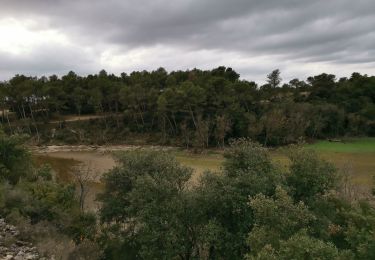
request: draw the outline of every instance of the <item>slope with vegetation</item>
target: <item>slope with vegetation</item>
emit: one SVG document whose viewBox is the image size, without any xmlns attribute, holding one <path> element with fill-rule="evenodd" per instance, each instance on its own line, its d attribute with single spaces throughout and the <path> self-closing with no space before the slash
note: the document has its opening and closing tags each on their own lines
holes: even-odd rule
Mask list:
<svg viewBox="0 0 375 260">
<path fill-rule="evenodd" d="M 37 247 L 39 256 L 45 256 L 49 259 L 78 259 L 82 256 L 86 259 L 95 259 L 100 253 L 98 246 L 94 243 L 87 242 L 89 238 L 93 238 L 96 231 L 96 219 L 95 215 L 80 210 L 79 201 L 76 197 L 76 189 L 74 184 L 57 183 L 49 165 L 45 165 L 38 168 L 33 165 L 29 153 L 23 145 L 24 137 L 14 136 L 9 137 L 0 132 L 0 217 L 5 218 L 8 223 L 16 226 L 18 230 L 17 238 L 5 239 L 5 243 L 11 245 L 19 240 L 27 244 L 31 242 Z"/>
<path fill-rule="evenodd" d="M 0 83 L 0 98 L 1 122 L 8 133 L 28 133 L 39 143 L 93 143 L 97 144 L 141 141 L 201 148 L 212 146 L 222 146 L 230 138 L 248 137 L 263 144 L 272 146 L 295 143 L 302 139 L 336 139 L 342 136 L 375 136 L 375 77 L 353 73 L 350 78 L 342 78 L 338 80 L 332 74 L 322 74 L 308 78 L 306 82 L 294 78 L 289 83 L 281 84 L 280 71 L 276 70 L 268 75 L 266 84 L 260 86 L 253 82 L 240 79 L 239 74 L 230 68 L 219 67 L 211 70 L 195 70 L 167 72 L 162 68 L 151 72 L 144 71 L 118 76 L 102 71 L 97 74 L 83 77 L 71 72 L 61 77 L 53 76 L 40 78 L 17 75 L 11 79 Z"/>
<path fill-rule="evenodd" d="M 98 218 L 92 213 L 83 211 L 79 204 L 79 186 L 56 183 L 48 167 L 34 168 L 27 159 L 29 153 L 22 147 L 21 139 L 1 134 L 0 150 L 1 162 L 1 173 L 0 214 L 19 228 L 24 236 L 38 245 L 39 250 L 67 259 L 260 259 L 373 259 L 375 255 L 375 210 L 372 196 L 358 200 L 352 200 L 341 182 L 334 166 L 319 157 L 315 152 L 298 147 L 292 147 L 287 154 L 291 162 L 286 168 L 280 167 L 272 161 L 268 149 L 244 139 L 234 141 L 226 151 L 223 169 L 217 172 L 208 171 L 194 184 L 189 182 L 192 172 L 191 168 L 183 166 L 167 153 L 156 151 L 129 151 L 118 154 L 118 165 L 101 178 L 105 188 L 98 198 L 101 203 Z M 14 154 L 24 154 L 23 161 L 16 160 Z"/>
</svg>

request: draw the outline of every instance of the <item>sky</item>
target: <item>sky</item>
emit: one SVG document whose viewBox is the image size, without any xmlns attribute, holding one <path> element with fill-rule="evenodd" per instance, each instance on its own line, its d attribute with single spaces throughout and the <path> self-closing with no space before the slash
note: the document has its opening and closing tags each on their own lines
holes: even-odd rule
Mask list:
<svg viewBox="0 0 375 260">
<path fill-rule="evenodd" d="M 123 72 L 129 73 L 135 70 L 154 70 L 163 66 L 167 71 L 193 69 L 211 69 L 222 65 L 233 68 L 245 79 L 261 83 L 265 81 L 266 75 L 275 69 L 280 69 L 284 82 L 294 78 L 302 79 L 325 72 L 334 74 L 338 77 L 350 76 L 352 72 L 375 75 L 375 0 L 190 0 L 0 0 L 0 80 L 6 80 L 17 74 L 36 76 L 56 74 L 61 76 L 72 70 L 81 75 L 96 73 L 102 69 L 110 73 L 119 74 Z"/>
</svg>

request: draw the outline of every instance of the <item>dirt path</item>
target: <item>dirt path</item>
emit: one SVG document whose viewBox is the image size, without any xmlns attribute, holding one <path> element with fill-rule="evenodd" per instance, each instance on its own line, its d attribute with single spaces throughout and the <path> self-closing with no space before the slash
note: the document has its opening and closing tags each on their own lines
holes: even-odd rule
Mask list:
<svg viewBox="0 0 375 260">
<path fill-rule="evenodd" d="M 144 145 L 140 146 L 134 145 L 106 145 L 102 146 L 88 145 L 52 145 L 48 146 L 31 146 L 29 147 L 32 152 L 38 154 L 46 154 L 60 152 L 96 152 L 104 154 L 105 153 L 110 153 L 116 151 L 123 151 L 140 149 L 144 150 L 148 150 L 167 151 L 175 148 L 172 147 L 160 146 Z"/>
<path fill-rule="evenodd" d="M 73 115 L 68 115 L 70 116 L 64 116 L 59 119 L 60 120 L 55 120 L 48 122 L 51 123 L 59 123 L 64 121 L 65 122 L 85 121 L 92 119 L 106 118 L 109 117 L 118 117 L 122 115 L 83 115 L 79 116 Z"/>
</svg>

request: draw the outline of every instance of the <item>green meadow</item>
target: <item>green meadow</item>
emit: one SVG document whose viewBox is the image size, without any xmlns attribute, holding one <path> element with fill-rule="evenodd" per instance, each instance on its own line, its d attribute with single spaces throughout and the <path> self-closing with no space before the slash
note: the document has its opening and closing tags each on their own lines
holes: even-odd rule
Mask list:
<svg viewBox="0 0 375 260">
<path fill-rule="evenodd" d="M 354 139 L 350 139 L 340 142 L 320 141 L 313 144 L 307 145 L 306 147 L 313 149 L 320 152 L 346 153 L 360 153 L 364 154 L 369 153 L 375 154 L 375 138 L 356 138 Z"/>
<path fill-rule="evenodd" d="M 340 142 L 319 141 L 313 144 L 304 145 L 306 148 L 315 150 L 321 157 L 333 163 L 337 168 L 340 173 L 348 173 L 353 183 L 364 187 L 368 187 L 372 185 L 372 178 L 375 174 L 375 138 L 357 138 Z M 212 151 L 206 154 L 192 154 L 185 151 L 174 152 L 174 153 L 178 161 L 185 165 L 192 167 L 196 170 L 195 178 L 199 177 L 205 170 L 211 170 L 215 171 L 219 170 L 224 159 L 222 153 L 218 151 Z M 277 149 L 270 151 L 272 157 L 275 162 L 282 166 L 288 163 L 288 159 L 281 149 Z"/>
</svg>

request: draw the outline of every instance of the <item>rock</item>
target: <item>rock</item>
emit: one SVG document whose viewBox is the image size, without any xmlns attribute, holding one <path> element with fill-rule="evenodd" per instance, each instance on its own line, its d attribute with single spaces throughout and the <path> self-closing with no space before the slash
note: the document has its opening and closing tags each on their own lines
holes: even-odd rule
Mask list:
<svg viewBox="0 0 375 260">
<path fill-rule="evenodd" d="M 6 223 L 4 219 L 0 218 L 0 260 L 29 260 L 44 259 L 46 260 L 51 259 L 45 257 L 41 258 L 38 252 L 36 247 L 33 247 L 32 243 L 25 241 L 19 240 L 18 237 L 20 233 L 15 226 L 10 225 Z"/>
</svg>

